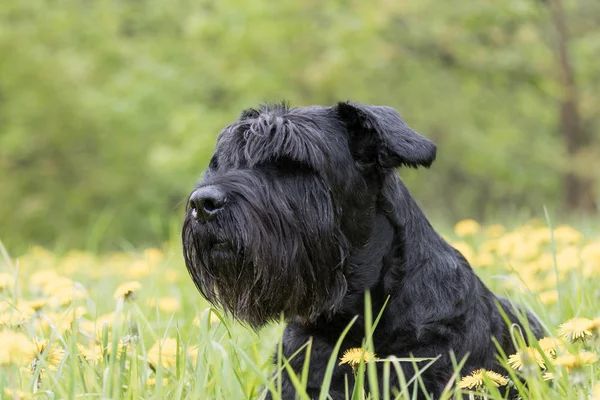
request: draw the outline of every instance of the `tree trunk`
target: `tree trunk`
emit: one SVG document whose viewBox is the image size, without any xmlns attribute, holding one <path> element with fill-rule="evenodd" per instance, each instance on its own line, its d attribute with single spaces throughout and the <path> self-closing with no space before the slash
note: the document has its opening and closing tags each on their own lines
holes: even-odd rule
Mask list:
<svg viewBox="0 0 600 400">
<path fill-rule="evenodd" d="M 569 56 L 569 36 L 564 9 L 561 0 L 548 0 L 549 7 L 554 27 L 556 31 L 556 45 L 555 49 L 562 88 L 562 97 L 560 101 L 560 119 L 559 128 L 564 140 L 565 150 L 571 164 L 577 164 L 573 162 L 579 151 L 590 145 L 591 139 L 589 134 L 583 126 L 580 115 L 577 88 L 572 67 Z M 580 172 L 576 170 L 567 170 L 563 179 L 564 201 L 569 211 L 588 213 L 596 211 L 595 194 L 592 181 L 581 176 Z"/>
</svg>

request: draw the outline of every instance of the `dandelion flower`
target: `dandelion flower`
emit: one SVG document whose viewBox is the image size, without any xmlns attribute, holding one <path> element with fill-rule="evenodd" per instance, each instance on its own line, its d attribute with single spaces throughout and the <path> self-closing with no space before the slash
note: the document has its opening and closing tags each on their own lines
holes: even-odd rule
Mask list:
<svg viewBox="0 0 600 400">
<path fill-rule="evenodd" d="M 555 374 L 551 372 L 544 372 L 542 375 L 543 380 L 548 381 L 554 380 L 555 376 Z"/>
<path fill-rule="evenodd" d="M 4 396 L 5 396 L 10 399 L 17 400 L 22 400 L 29 399 L 33 398 L 33 394 L 21 391 L 22 390 L 8 388 L 4 388 Z"/>
<path fill-rule="evenodd" d="M 361 360 L 368 362 L 374 361 L 379 359 L 373 354 L 369 351 L 365 349 L 359 348 L 352 348 L 345 351 L 341 359 L 340 360 L 339 365 L 348 364 L 354 368 L 360 364 Z"/>
<path fill-rule="evenodd" d="M 109 313 L 105 314 L 97 317 L 95 321 L 84 320 L 79 323 L 80 328 L 88 335 L 93 335 L 94 333 L 97 337 L 101 337 L 105 324 L 109 332 L 112 328 L 114 323 L 124 321 L 124 317 L 121 313 L 119 321 L 116 319 L 116 315 L 113 311 Z"/>
<path fill-rule="evenodd" d="M 130 279 L 141 279 L 146 277 L 152 273 L 151 268 L 148 263 L 142 260 L 134 260 L 129 266 L 127 270 L 126 276 Z"/>
<path fill-rule="evenodd" d="M 453 247 L 461 253 L 470 263 L 474 263 L 476 258 L 475 257 L 475 252 L 471 246 L 467 243 L 463 241 L 458 241 L 460 242 L 455 242 L 451 243 Z"/>
<path fill-rule="evenodd" d="M 600 263 L 600 242 L 594 242 L 587 245 L 581 250 L 581 257 L 585 262 L 592 263 Z"/>
<path fill-rule="evenodd" d="M 47 285 L 55 281 L 59 277 L 57 273 L 53 270 L 48 269 L 44 269 L 33 273 L 28 280 L 31 285 L 35 287 L 43 288 Z"/>
<path fill-rule="evenodd" d="M 563 242 L 569 244 L 574 244 L 580 242 L 582 238 L 582 234 L 573 228 L 567 225 L 561 225 L 554 229 L 554 237 L 556 241 Z"/>
<path fill-rule="evenodd" d="M 545 364 L 544 360 L 542 356 L 537 349 L 531 347 L 527 347 L 508 357 L 508 362 L 512 369 L 519 370 L 519 371 L 523 370 L 524 366 L 538 365 L 541 369 L 545 369 Z"/>
<path fill-rule="evenodd" d="M 0 273 L 0 292 L 6 291 L 7 292 L 12 292 L 12 291 L 14 287 L 15 278 L 12 274 L 6 273 Z"/>
<path fill-rule="evenodd" d="M 577 354 L 568 354 L 562 355 L 556 358 L 554 365 L 566 367 L 567 369 L 578 368 L 595 363 L 598 359 L 598 355 L 596 353 L 583 351 Z"/>
<path fill-rule="evenodd" d="M 159 357 L 163 368 L 167 368 L 175 366 L 177 357 L 177 340 L 173 338 L 167 338 L 161 343 L 160 341 L 155 343 L 150 349 L 147 354 L 147 358 L 149 363 L 156 368 L 159 363 Z"/>
<path fill-rule="evenodd" d="M 12 328 L 20 327 L 26 324 L 29 320 L 29 315 L 24 314 L 16 310 L 0 314 L 0 326 L 4 326 Z"/>
<path fill-rule="evenodd" d="M 507 378 L 496 372 L 483 369 L 479 369 L 474 371 L 469 375 L 462 378 L 458 385 L 462 389 L 467 389 L 480 390 L 484 388 L 484 383 L 486 378 L 496 387 L 501 386 L 505 386 L 508 382 Z"/>
<path fill-rule="evenodd" d="M 46 299 L 34 299 L 36 300 L 32 300 L 25 303 L 26 306 L 32 309 L 36 312 L 38 312 L 48 305 L 48 300 Z"/>
<path fill-rule="evenodd" d="M 33 341 L 34 347 L 29 365 L 31 371 L 34 372 L 40 362 L 44 362 L 44 366 L 48 367 L 51 370 L 56 370 L 65 355 L 65 351 L 60 348 L 55 344 L 50 345 L 48 339 L 40 340 L 34 339 Z"/>
<path fill-rule="evenodd" d="M 592 336 L 592 331 L 596 326 L 595 322 L 587 318 L 574 318 L 565 322 L 559 326 L 558 334 L 572 342 L 580 341 L 584 341 Z"/>
<path fill-rule="evenodd" d="M 600 400 L 600 384 L 597 383 L 595 387 L 592 399 L 595 400 Z"/>
<path fill-rule="evenodd" d="M 485 232 L 486 235 L 491 238 L 498 238 L 504 234 L 506 230 L 503 225 L 497 224 L 493 224 L 486 227 Z"/>
<path fill-rule="evenodd" d="M 149 386 L 155 386 L 157 382 L 155 377 L 151 377 L 146 380 L 146 385 Z M 167 378 L 163 378 L 162 381 L 162 385 L 163 387 L 168 385 L 169 381 Z"/>
<path fill-rule="evenodd" d="M 120 285 L 115 291 L 114 296 L 115 299 L 123 298 L 125 300 L 130 300 L 134 298 L 135 293 L 139 291 L 142 286 L 139 282 L 135 281 L 131 281 Z"/>
<path fill-rule="evenodd" d="M 72 279 L 62 276 L 56 276 L 49 281 L 44 283 L 42 293 L 46 296 L 52 296 L 60 293 L 64 291 L 69 291 L 73 289 L 74 283 Z"/>
<path fill-rule="evenodd" d="M 556 358 L 557 349 L 561 349 L 563 347 L 561 343 L 556 339 L 551 337 L 544 337 L 538 341 L 538 343 L 543 352 L 547 355 L 548 358 Z"/>
<path fill-rule="evenodd" d="M 168 313 L 172 313 L 180 309 L 180 303 L 178 299 L 174 297 L 167 296 L 162 298 L 158 299 L 157 304 L 158 308 L 162 311 Z"/>
<path fill-rule="evenodd" d="M 493 265 L 495 260 L 492 254 L 488 252 L 480 252 L 474 261 L 476 266 L 483 267 L 488 267 Z"/>
<path fill-rule="evenodd" d="M 42 330 L 47 331 L 51 329 L 56 329 L 63 333 L 69 331 L 72 327 L 74 322 L 78 322 L 81 316 L 87 312 L 84 306 L 80 306 L 75 308 L 69 309 L 65 312 L 46 312 L 41 315 L 40 323 Z"/>
<path fill-rule="evenodd" d="M 94 347 L 90 349 L 78 343 L 77 345 L 78 354 L 86 361 L 91 364 L 97 364 L 102 358 L 102 349 L 100 345 L 94 345 Z"/>
<path fill-rule="evenodd" d="M 463 237 L 472 236 L 478 233 L 481 228 L 479 224 L 475 220 L 469 219 L 464 220 L 460 221 L 455 225 L 454 230 L 459 237 Z"/>
<path fill-rule="evenodd" d="M 25 335 L 11 331 L 0 331 L 0 343 L 2 344 L 0 347 L 0 366 L 17 365 L 22 365 L 28 357 L 31 347 L 31 343 Z"/>
<path fill-rule="evenodd" d="M 150 264 L 154 264 L 158 263 L 164 259 L 164 254 L 161 250 L 154 248 L 149 248 L 144 251 L 147 260 Z"/>
<path fill-rule="evenodd" d="M 166 269 L 168 270 L 164 271 L 163 276 L 165 280 L 166 281 L 170 283 L 176 283 L 179 278 L 179 274 L 176 270 L 172 269 Z"/>
<path fill-rule="evenodd" d="M 539 294 L 539 298 L 541 302 L 547 305 L 557 304 L 558 300 L 558 294 L 557 290 L 548 290 Z"/>
</svg>

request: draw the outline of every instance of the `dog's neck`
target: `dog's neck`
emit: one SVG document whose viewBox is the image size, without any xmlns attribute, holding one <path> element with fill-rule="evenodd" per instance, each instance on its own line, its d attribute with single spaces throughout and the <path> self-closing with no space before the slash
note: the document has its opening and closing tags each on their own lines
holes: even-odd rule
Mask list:
<svg viewBox="0 0 600 400">
<path fill-rule="evenodd" d="M 415 272 L 422 268 L 458 268 L 461 262 L 458 254 L 433 228 L 424 214 L 411 195 L 399 176 L 394 173 L 387 176 L 383 183 L 381 204 L 382 210 L 396 230 L 396 236 L 393 244 L 401 247 L 400 255 L 403 260 L 396 260 L 402 262 L 402 267 L 393 270 L 409 273 Z"/>
<path fill-rule="evenodd" d="M 377 292 L 382 298 L 372 298 L 374 307 L 384 304 L 386 296 L 395 294 L 401 288 L 403 279 L 408 275 L 420 272 L 421 268 L 458 268 L 461 262 L 457 253 L 433 228 L 399 177 L 394 173 L 384 178 L 381 195 L 378 202 L 376 214 L 373 218 L 370 237 L 364 247 L 355 248 L 347 259 L 344 273 L 349 284 L 341 312 L 353 312 L 363 304 L 365 290 L 371 290 L 372 295 Z"/>
</svg>

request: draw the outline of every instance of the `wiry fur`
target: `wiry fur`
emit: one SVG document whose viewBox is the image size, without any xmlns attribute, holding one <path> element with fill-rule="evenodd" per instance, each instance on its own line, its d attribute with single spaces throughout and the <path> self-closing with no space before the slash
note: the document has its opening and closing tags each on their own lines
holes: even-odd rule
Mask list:
<svg viewBox="0 0 600 400">
<path fill-rule="evenodd" d="M 220 133 L 215 152 L 199 188 L 214 186 L 227 195 L 227 203 L 210 222 L 196 220 L 191 209 L 186 214 L 182 235 L 185 262 L 197 287 L 209 301 L 256 328 L 284 315 L 288 322 L 283 340 L 283 354 L 288 358 L 309 340 L 313 339 L 308 386 L 310 394 L 318 395 L 328 359 L 340 334 L 354 316 L 359 318 L 344 340 L 341 350 L 360 346 L 364 335 L 364 292 L 371 291 L 374 315 L 389 300 L 373 338 L 378 357 L 394 356 L 441 357 L 422 375 L 427 389 L 436 399 L 452 375 L 451 350 L 459 359 L 468 354 L 464 372 L 479 368 L 498 369 L 492 338 L 496 338 L 508 353 L 512 350 L 508 329 L 496 305 L 498 300 L 513 322 L 519 323 L 512 307 L 506 300 L 494 296 L 476 276 L 463 256 L 435 232 L 393 169 L 402 166 L 429 166 L 435 159 L 436 145 L 408 127 L 395 110 L 385 107 L 340 103 L 333 107 L 312 106 L 291 109 L 284 105 L 268 106 L 244 111 L 238 120 Z M 344 376 L 353 377 L 348 366 L 337 366 L 334 372 L 330 394 L 333 399 L 344 398 Z M 295 392 L 290 380 L 284 374 L 283 399 L 294 399 Z M 300 374 L 305 356 L 301 353 L 290 362 Z M 542 332 L 534 317 L 529 317 L 529 323 L 538 337 Z M 414 372 L 412 365 L 405 365 L 405 374 L 410 377 Z M 398 387 L 398 379 L 392 378 L 391 387 Z"/>
</svg>

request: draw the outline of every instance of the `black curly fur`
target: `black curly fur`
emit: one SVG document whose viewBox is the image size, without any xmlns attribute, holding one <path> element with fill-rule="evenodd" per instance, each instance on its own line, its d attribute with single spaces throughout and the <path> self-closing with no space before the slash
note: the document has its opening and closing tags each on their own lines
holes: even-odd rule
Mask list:
<svg viewBox="0 0 600 400">
<path fill-rule="evenodd" d="M 282 313 L 288 322 L 283 339 L 283 356 L 289 357 L 312 337 L 308 392 L 318 397 L 329 357 L 342 331 L 355 316 L 360 316 L 343 342 L 341 350 L 361 346 L 364 336 L 364 292 L 369 289 L 375 316 L 389 297 L 373 339 L 375 351 L 379 357 L 440 357 L 422 376 L 428 392 L 437 399 L 453 372 L 450 351 L 459 359 L 468 355 L 463 372 L 479 368 L 498 369 L 494 337 L 509 354 L 513 350 L 507 326 L 497 307 L 498 301 L 513 323 L 519 323 L 514 307 L 506 300 L 493 295 L 474 273 L 465 258 L 436 233 L 394 170 L 398 167 L 429 167 L 436 157 L 435 144 L 408 127 L 393 108 L 344 102 L 332 107 L 317 106 L 292 108 L 283 103 L 244 111 L 238 120 L 218 134 L 216 150 L 198 190 L 209 187 L 218 188 L 228 201 L 210 222 L 197 220 L 191 206 L 186 213 L 182 235 L 185 261 L 192 278 L 200 291 L 208 300 L 255 328 L 279 319 Z M 329 395 L 334 399 L 345 399 L 344 376 L 352 382 L 350 366 L 336 366 Z M 295 399 L 295 390 L 284 372 L 283 399 Z M 305 356 L 302 352 L 291 361 L 291 365 L 300 375 Z M 529 315 L 529 324 L 538 337 L 542 332 L 537 320 Z M 415 372 L 408 363 L 404 372 L 408 379 Z M 393 378 L 390 387 L 399 387 L 398 378 Z"/>
</svg>

